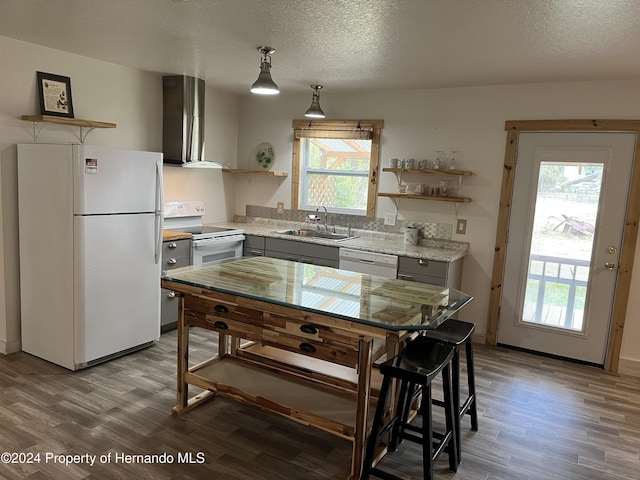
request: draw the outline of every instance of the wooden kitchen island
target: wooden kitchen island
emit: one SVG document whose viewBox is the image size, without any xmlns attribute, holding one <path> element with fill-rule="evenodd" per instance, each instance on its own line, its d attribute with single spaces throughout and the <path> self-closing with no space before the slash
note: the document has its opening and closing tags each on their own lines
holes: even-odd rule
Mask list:
<svg viewBox="0 0 640 480">
<path fill-rule="evenodd" d="M 318 428 L 351 441 L 354 445 L 349 479 L 356 480 L 360 477 L 367 433 L 378 391 L 374 363 L 385 356 L 389 359 L 398 353 L 405 338 L 414 332 L 436 327 L 471 300 L 470 296 L 442 287 L 381 277 L 267 257 L 243 257 L 167 271 L 162 278 L 162 287 L 173 290 L 180 297 L 177 358 L 177 403 L 172 412 L 182 414 L 215 395 L 228 397 Z M 189 327 L 198 327 L 218 332 L 218 354 L 195 366 L 189 363 Z M 189 384 L 204 390 L 190 398 L 188 392 Z"/>
</svg>

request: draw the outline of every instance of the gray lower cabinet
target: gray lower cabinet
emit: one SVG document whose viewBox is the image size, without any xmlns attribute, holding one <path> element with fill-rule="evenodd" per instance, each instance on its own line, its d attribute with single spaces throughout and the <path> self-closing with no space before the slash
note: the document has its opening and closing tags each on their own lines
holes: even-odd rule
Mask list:
<svg viewBox="0 0 640 480">
<path fill-rule="evenodd" d="M 163 271 L 169 270 L 180 267 L 191 265 L 191 239 L 176 240 L 163 242 L 162 259 Z M 161 288 L 161 331 L 164 332 L 176 328 L 178 319 L 178 302 L 173 291 Z"/>
<path fill-rule="evenodd" d="M 243 256 L 249 257 L 252 256 L 265 256 L 265 242 L 266 238 L 258 236 L 245 234 L 245 238 L 243 246 Z"/>
<path fill-rule="evenodd" d="M 461 281 L 463 257 L 451 262 L 447 262 L 400 256 L 398 263 L 398 274 L 397 278 L 400 279 L 450 287 L 448 288 L 460 289 Z"/>
<path fill-rule="evenodd" d="M 265 256 L 330 267 L 339 268 L 339 248 L 331 246 L 267 237 L 265 240 Z"/>
<path fill-rule="evenodd" d="M 243 256 L 264 256 L 325 266 L 339 268 L 339 247 L 328 246 L 298 241 L 252 235 L 245 235 Z M 397 278 L 406 280 L 445 286 L 460 290 L 463 258 L 451 262 L 447 262 L 399 256 Z"/>
</svg>

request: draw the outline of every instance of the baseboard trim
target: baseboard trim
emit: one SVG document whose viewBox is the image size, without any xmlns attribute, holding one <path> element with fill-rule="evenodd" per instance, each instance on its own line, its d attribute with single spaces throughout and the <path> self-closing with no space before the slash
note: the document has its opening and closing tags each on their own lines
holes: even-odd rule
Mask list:
<svg viewBox="0 0 640 480">
<path fill-rule="evenodd" d="M 21 351 L 21 341 L 17 340 L 6 342 L 0 339 L 0 353 L 7 355 Z"/>
<path fill-rule="evenodd" d="M 497 346 L 534 355 L 536 355 L 563 361 L 579 364 L 604 369 L 604 365 L 602 364 L 584 361 L 571 358 L 548 353 L 525 348 L 521 347 L 498 343 Z"/>
<path fill-rule="evenodd" d="M 486 334 L 484 334 L 474 333 L 472 336 L 472 342 L 474 343 L 481 344 L 485 344 L 486 342 Z"/>
<path fill-rule="evenodd" d="M 618 373 L 635 377 L 640 377 L 640 361 L 628 359 L 620 358 L 618 368 Z"/>
</svg>

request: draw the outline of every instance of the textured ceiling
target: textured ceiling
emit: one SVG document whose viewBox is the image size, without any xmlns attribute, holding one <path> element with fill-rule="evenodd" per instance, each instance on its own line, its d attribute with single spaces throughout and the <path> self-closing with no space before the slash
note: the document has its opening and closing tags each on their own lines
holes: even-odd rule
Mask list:
<svg viewBox="0 0 640 480">
<path fill-rule="evenodd" d="M 640 78 L 640 0 L 186 0 L 0 0 L 0 35 L 114 63 L 162 73 L 200 76 L 209 84 L 243 95 L 258 76 L 260 57 L 255 48 L 265 44 L 277 49 L 272 58 L 272 75 L 281 90 L 308 90 L 311 83 L 321 83 L 329 91 L 429 88 L 522 83 Z"/>
</svg>

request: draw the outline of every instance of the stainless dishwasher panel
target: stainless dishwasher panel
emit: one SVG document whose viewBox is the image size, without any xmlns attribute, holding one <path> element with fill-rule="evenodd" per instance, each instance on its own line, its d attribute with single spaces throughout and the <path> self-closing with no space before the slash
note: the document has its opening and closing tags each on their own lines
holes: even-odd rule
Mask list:
<svg viewBox="0 0 640 480">
<path fill-rule="evenodd" d="M 339 250 L 339 268 L 356 272 L 369 274 L 391 278 L 396 278 L 398 263 L 398 257 L 394 255 L 385 254 L 356 250 L 341 247 Z"/>
</svg>

